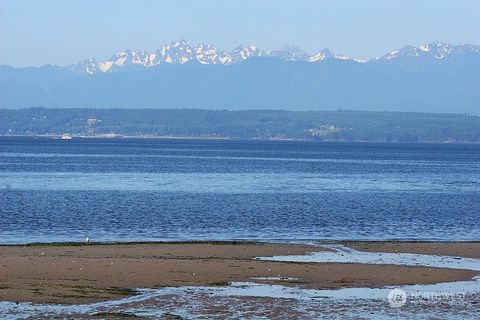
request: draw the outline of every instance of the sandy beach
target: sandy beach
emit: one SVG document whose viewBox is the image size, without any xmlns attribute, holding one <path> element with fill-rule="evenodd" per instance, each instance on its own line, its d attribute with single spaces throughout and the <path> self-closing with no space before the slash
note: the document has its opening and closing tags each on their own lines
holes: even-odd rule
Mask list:
<svg viewBox="0 0 480 320">
<path fill-rule="evenodd" d="M 479 272 L 466 270 L 412 266 L 336 263 L 307 263 L 262 261 L 253 259 L 258 256 L 301 255 L 330 249 L 318 246 L 287 244 L 239 243 L 200 243 L 187 243 L 77 244 L 14 245 L 0 246 L 0 301 L 30 301 L 40 303 L 58 303 L 75 304 L 109 300 L 134 294 L 135 288 L 159 288 L 169 286 L 175 287 L 189 285 L 221 286 L 233 281 L 246 281 L 262 283 L 280 283 L 284 285 L 318 289 L 330 289 L 352 287 L 382 287 L 390 285 L 423 284 L 469 280 Z M 470 257 L 479 257 L 480 243 L 398 242 L 350 242 L 342 243 L 358 250 L 385 252 L 402 252 Z M 287 277 L 297 279 L 293 281 L 254 279 L 258 277 Z"/>
</svg>

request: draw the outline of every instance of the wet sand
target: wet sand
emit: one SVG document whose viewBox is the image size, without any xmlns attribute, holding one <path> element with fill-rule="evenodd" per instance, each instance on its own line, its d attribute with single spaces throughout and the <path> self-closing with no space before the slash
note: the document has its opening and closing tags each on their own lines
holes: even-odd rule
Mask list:
<svg viewBox="0 0 480 320">
<path fill-rule="evenodd" d="M 378 241 L 346 241 L 341 243 L 356 250 L 372 252 L 380 252 L 378 251 L 393 253 L 414 253 L 432 255 L 439 255 L 454 256 L 470 258 L 480 258 L 480 242 L 412 242 L 390 241 L 386 242 Z"/>
<path fill-rule="evenodd" d="M 115 244 L 0 246 L 0 300 L 15 301 L 29 301 L 43 303 L 83 303 L 115 299 L 133 294 L 136 288 L 158 288 L 168 286 L 201 285 L 214 286 L 225 285 L 232 281 L 246 281 L 264 283 L 280 283 L 286 285 L 318 289 L 352 287 L 381 287 L 389 285 L 426 284 L 470 279 L 478 273 L 474 271 L 437 268 L 404 266 L 328 263 L 297 263 L 253 260 L 256 256 L 297 255 L 328 249 L 316 246 L 285 244 L 233 243 L 142 243 L 136 244 Z M 451 244 L 445 243 L 352 243 L 346 245 L 359 249 L 382 251 L 395 250 L 411 250 L 404 252 L 424 253 L 431 252 L 461 256 L 474 254 L 478 244 L 460 243 Z M 253 277 L 273 277 L 299 278 L 293 281 L 271 280 L 254 280 Z"/>
</svg>

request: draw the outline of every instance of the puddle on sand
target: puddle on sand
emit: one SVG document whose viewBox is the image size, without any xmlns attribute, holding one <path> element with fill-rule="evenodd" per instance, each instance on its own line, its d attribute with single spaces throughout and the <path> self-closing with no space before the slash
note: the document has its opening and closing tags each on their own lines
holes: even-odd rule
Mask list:
<svg viewBox="0 0 480 320">
<path fill-rule="evenodd" d="M 292 277 L 272 276 L 270 277 L 251 277 L 250 279 L 254 280 L 267 281 L 296 281 L 300 278 Z"/>
<path fill-rule="evenodd" d="M 342 317 L 369 318 L 373 317 L 390 318 L 421 318 L 422 313 L 426 319 L 436 315 L 442 318 L 457 319 L 474 319 L 480 311 L 480 307 L 476 303 L 480 298 L 480 287 L 478 281 L 459 282 L 420 286 L 406 286 L 401 288 L 407 293 L 432 292 L 441 292 L 462 293 L 462 300 L 425 303 L 409 303 L 400 309 L 390 308 L 387 299 L 390 288 L 371 289 L 363 288 L 354 288 L 334 290 L 321 290 L 294 288 L 277 285 L 270 285 L 245 282 L 237 282 L 225 287 L 192 287 L 164 288 L 156 290 L 146 289 L 139 290 L 139 295 L 113 301 L 82 305 L 37 305 L 29 303 L 18 303 L 0 302 L 0 315 L 6 318 L 20 319 L 24 318 L 74 317 L 87 317 L 100 312 L 118 312 L 129 313 L 150 318 L 159 318 L 167 312 L 187 318 L 236 318 L 240 317 L 261 318 L 321 318 Z"/>
<path fill-rule="evenodd" d="M 480 259 L 446 256 L 402 253 L 367 252 L 355 250 L 339 244 L 334 244 L 330 245 L 323 245 L 321 246 L 335 251 L 327 251 L 315 252 L 304 255 L 272 256 L 273 257 L 258 257 L 256 259 L 270 261 L 323 263 L 325 262 L 342 263 L 380 264 L 406 265 L 411 266 L 421 266 L 460 269 L 480 271 Z"/>
</svg>

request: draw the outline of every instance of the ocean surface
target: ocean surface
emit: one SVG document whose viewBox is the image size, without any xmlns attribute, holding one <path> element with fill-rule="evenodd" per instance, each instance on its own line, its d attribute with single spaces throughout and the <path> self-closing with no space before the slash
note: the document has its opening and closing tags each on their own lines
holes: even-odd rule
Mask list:
<svg viewBox="0 0 480 320">
<path fill-rule="evenodd" d="M 480 240 L 480 145 L 444 144 L 331 143 L 323 142 L 198 140 L 176 139 L 87 139 L 57 140 L 46 138 L 0 137 L 0 243 L 50 242 L 57 241 L 83 241 L 87 236 L 94 241 L 188 240 L 230 240 L 235 239 L 295 241 L 329 239 L 378 239 Z"/>
</svg>

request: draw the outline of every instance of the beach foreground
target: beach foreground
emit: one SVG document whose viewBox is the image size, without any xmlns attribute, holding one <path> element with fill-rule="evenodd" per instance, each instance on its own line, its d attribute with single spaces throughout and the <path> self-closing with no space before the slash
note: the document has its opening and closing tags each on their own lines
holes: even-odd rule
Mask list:
<svg viewBox="0 0 480 320">
<path fill-rule="evenodd" d="M 270 284 L 280 284 L 286 286 L 313 289 L 330 289 L 364 287 L 371 288 L 417 284 L 428 284 L 469 280 L 480 273 L 474 270 L 383 264 L 341 263 L 316 263 L 267 261 L 254 259 L 258 257 L 301 255 L 312 252 L 325 252 L 333 249 L 317 245 L 222 242 L 199 242 L 195 243 L 63 244 L 9 245 L 0 247 L 0 300 L 18 302 L 77 304 L 105 301 L 134 295 L 137 288 L 155 288 L 189 286 L 225 286 L 232 282 L 244 282 Z M 349 247 L 367 251 L 443 255 L 472 258 L 480 258 L 480 243 L 398 242 L 343 242 Z"/>
</svg>

